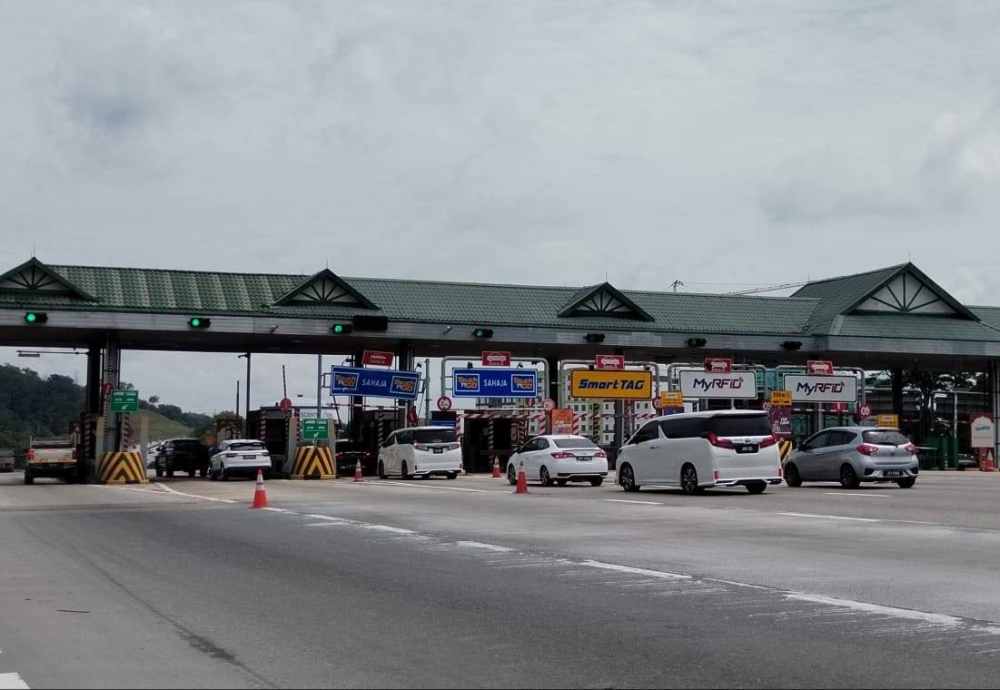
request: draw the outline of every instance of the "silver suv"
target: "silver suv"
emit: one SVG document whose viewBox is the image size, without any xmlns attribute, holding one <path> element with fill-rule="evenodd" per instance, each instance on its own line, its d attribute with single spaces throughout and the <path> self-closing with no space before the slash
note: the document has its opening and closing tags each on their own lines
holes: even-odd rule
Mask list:
<svg viewBox="0 0 1000 690">
<path fill-rule="evenodd" d="M 855 489 L 862 482 L 895 482 L 902 488 L 913 488 L 918 472 L 917 448 L 898 429 L 888 428 L 852 426 L 827 428 L 810 437 L 788 456 L 784 471 L 784 479 L 789 487 L 798 487 L 805 481 L 839 481 L 844 488 Z"/>
</svg>

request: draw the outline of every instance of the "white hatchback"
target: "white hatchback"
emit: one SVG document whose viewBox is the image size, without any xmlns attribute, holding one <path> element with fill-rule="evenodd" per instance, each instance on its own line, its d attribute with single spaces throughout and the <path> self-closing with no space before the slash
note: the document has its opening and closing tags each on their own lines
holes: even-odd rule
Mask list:
<svg viewBox="0 0 1000 690">
<path fill-rule="evenodd" d="M 526 478 L 530 481 L 537 480 L 547 487 L 555 483 L 563 486 L 569 481 L 588 481 L 594 486 L 600 486 L 608 473 L 607 453 L 591 440 L 585 437 L 576 435 L 542 435 L 530 439 L 510 457 L 507 466 L 507 478 L 511 484 L 515 484 L 521 462 L 523 462 Z"/>
<path fill-rule="evenodd" d="M 209 473 L 209 478 L 213 480 L 221 479 L 226 480 L 235 475 L 256 477 L 258 470 L 262 470 L 265 478 L 270 478 L 272 471 L 272 463 L 270 454 L 263 442 L 255 439 L 230 439 L 221 442 L 216 453 L 210 458 Z"/>
<path fill-rule="evenodd" d="M 377 473 L 380 478 L 384 478 L 388 475 L 398 475 L 405 479 L 416 477 L 444 476 L 450 479 L 455 479 L 463 468 L 463 458 L 460 444 L 454 428 L 428 426 L 399 429 L 391 433 L 379 448 Z"/>
<path fill-rule="evenodd" d="M 782 483 L 782 472 L 777 437 L 773 435 L 768 413 L 764 411 L 742 410 L 721 410 L 695 413 L 683 413 L 659 417 L 646 423 L 628 441 L 619 454 L 617 464 L 617 481 L 625 491 L 638 491 L 642 485 L 679 486 L 688 495 L 706 488 L 715 486 L 726 487 L 743 486 L 752 494 L 760 494 L 770 485 Z"/>
</svg>

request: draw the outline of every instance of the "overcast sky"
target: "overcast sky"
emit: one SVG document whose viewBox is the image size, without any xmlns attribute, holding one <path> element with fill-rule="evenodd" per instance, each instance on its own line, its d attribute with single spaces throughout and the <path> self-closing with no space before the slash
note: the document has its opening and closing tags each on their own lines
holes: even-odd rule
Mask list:
<svg viewBox="0 0 1000 690">
<path fill-rule="evenodd" d="M 1000 2 L 842 0 L 770 2 L 542 0 L 186 2 L 0 0 L 0 269 L 7 270 L 35 254 L 45 263 L 312 273 L 327 265 L 340 275 L 581 285 L 609 279 L 620 288 L 663 289 L 680 279 L 686 290 L 721 292 L 855 272 L 911 260 L 965 304 L 1000 304 L 997 258 L 1000 188 Z M 244 363 L 234 356 L 127 353 L 125 374 L 142 392 L 199 412 L 232 408 Z M 290 391 L 315 395 L 315 358 L 261 356 L 254 368 L 254 406 L 281 397 L 281 363 L 287 364 Z M 28 361 L 0 348 L 0 361 L 83 377 L 83 358 L 54 355 Z"/>
</svg>

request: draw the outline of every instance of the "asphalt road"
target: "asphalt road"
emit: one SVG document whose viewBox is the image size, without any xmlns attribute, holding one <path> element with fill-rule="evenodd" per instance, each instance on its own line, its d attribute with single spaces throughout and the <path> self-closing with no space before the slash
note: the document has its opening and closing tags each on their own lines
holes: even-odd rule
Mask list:
<svg viewBox="0 0 1000 690">
<path fill-rule="evenodd" d="M 928 472 L 911 491 L 890 485 L 847 492 L 832 484 L 796 489 L 773 487 L 759 497 L 734 489 L 689 498 L 671 490 L 623 494 L 613 486 L 531 487 L 528 496 L 514 496 L 504 480 L 465 476 L 455 481 L 267 482 L 271 510 L 249 510 L 254 482 L 174 479 L 139 487 L 70 486 L 42 481 L 23 487 L 19 475 L 0 475 L 0 687 L 89 687 L 993 687 L 1000 654 L 1000 599 L 989 584 L 1000 566 L 999 475 Z"/>
</svg>

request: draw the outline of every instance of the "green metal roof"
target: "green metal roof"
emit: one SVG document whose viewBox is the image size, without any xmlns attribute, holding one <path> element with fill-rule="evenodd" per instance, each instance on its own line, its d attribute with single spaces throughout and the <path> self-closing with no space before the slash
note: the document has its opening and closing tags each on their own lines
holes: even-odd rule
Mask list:
<svg viewBox="0 0 1000 690">
<path fill-rule="evenodd" d="M 396 321 L 516 327 L 561 328 L 600 331 L 633 331 L 732 334 L 832 335 L 955 340 L 1000 341 L 1000 307 L 959 307 L 954 315 L 936 316 L 899 313 L 859 313 L 851 311 L 901 272 L 908 270 L 954 301 L 909 263 L 865 273 L 809 283 L 790 297 L 767 297 L 618 290 L 607 284 L 585 287 L 560 287 L 341 277 L 326 269 L 310 275 L 255 274 L 154 269 L 73 266 L 49 266 L 33 260 L 0 277 L 0 307 L 23 307 L 99 311 L 337 319 L 360 314 L 379 314 Z M 630 308 L 628 313 L 583 314 L 573 310 L 602 288 Z M 46 271 L 63 286 L 56 290 L 31 289 L 5 279 L 27 266 L 34 272 Z M 322 291 L 308 289 L 317 280 L 325 281 Z"/>
</svg>

